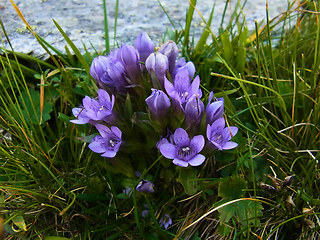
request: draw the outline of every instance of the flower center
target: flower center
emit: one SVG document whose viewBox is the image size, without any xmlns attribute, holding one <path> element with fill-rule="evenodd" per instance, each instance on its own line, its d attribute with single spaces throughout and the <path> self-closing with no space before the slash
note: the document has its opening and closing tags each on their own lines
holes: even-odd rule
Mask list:
<svg viewBox="0 0 320 240">
<path fill-rule="evenodd" d="M 188 146 L 183 146 L 185 147 L 181 147 L 178 151 L 178 155 L 180 159 L 186 161 L 190 159 L 193 155 L 193 153 L 192 148 Z"/>
<path fill-rule="evenodd" d="M 115 146 L 118 142 L 118 140 L 114 139 L 110 139 L 108 142 L 110 147 L 114 148 Z"/>
</svg>

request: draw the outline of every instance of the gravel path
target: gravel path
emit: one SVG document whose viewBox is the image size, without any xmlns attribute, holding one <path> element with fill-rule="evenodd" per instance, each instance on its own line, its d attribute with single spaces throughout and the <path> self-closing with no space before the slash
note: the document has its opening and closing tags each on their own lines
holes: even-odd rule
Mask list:
<svg viewBox="0 0 320 240">
<path fill-rule="evenodd" d="M 79 49 L 83 50 L 83 42 L 90 50 L 90 42 L 97 49 L 103 49 L 104 42 L 103 9 L 103 5 L 102 0 L 14 0 L 29 23 L 40 36 L 57 48 L 63 51 L 65 44 L 63 38 L 54 25 L 51 19 L 55 19 L 64 30 Z M 145 31 L 148 33 L 155 43 L 159 42 L 166 29 L 172 29 L 171 24 L 159 5 L 157 0 L 131 0 L 129 1 L 119 0 L 119 12 L 117 28 L 117 38 L 120 43 L 124 43 L 132 42 L 140 32 Z M 31 33 L 27 31 L 24 24 L 14 10 L 9 0 L 0 0 L 0 17 L 4 24 L 15 51 L 27 53 L 31 52 L 40 57 L 44 52 L 34 38 Z M 214 19 L 212 25 L 212 29 L 217 33 L 220 23 L 226 0 L 198 0 L 197 7 L 200 13 L 207 19 L 213 6 L 215 6 L 214 11 Z M 188 4 L 188 0 L 159 0 L 166 10 L 176 26 L 184 25 L 184 20 Z M 244 10 L 249 29 L 254 30 L 254 19 L 261 21 L 265 19 L 266 11 L 266 0 L 248 0 Z M 271 19 L 287 9 L 289 3 L 285 0 L 269 0 L 269 11 Z M 110 27 L 110 38 L 113 39 L 113 29 L 115 10 L 115 0 L 107 0 L 108 19 Z M 199 16 L 196 12 L 191 31 L 196 34 L 203 28 L 203 24 Z M 234 8 L 237 3 L 237 0 L 230 0 L 227 12 L 227 19 L 231 18 L 229 14 Z M 8 45 L 4 39 L 4 35 L 0 29 L 0 36 L 4 43 L 7 49 Z"/>
</svg>

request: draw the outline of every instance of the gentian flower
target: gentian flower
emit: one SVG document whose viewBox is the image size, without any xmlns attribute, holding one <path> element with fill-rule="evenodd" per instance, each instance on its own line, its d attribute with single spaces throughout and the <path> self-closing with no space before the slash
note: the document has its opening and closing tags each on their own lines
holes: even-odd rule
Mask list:
<svg viewBox="0 0 320 240">
<path fill-rule="evenodd" d="M 204 112 L 204 105 L 203 103 L 198 96 L 199 95 L 193 95 L 188 101 L 185 106 L 185 120 L 187 128 L 188 128 L 192 126 L 197 126 L 200 124 L 202 116 Z"/>
<path fill-rule="evenodd" d="M 136 188 L 137 191 L 147 193 L 153 193 L 154 191 L 154 184 L 147 180 L 141 180 L 138 184 Z"/>
<path fill-rule="evenodd" d="M 155 89 L 152 89 L 152 92 L 150 96 L 145 100 L 148 106 L 152 116 L 157 119 L 161 119 L 166 116 L 166 115 L 168 112 L 170 105 L 171 105 L 170 100 L 166 94 L 163 91 Z"/>
<path fill-rule="evenodd" d="M 233 126 L 227 127 L 225 127 L 225 122 L 224 118 L 219 118 L 211 125 L 207 124 L 207 137 L 213 148 L 218 148 L 219 150 L 223 150 L 232 149 L 238 146 L 238 144 L 234 142 L 230 141 L 232 136 L 236 135 L 238 128 Z"/>
<path fill-rule="evenodd" d="M 185 58 L 180 58 L 177 62 L 175 68 L 173 70 L 172 74 L 172 78 L 174 79 L 178 71 L 179 71 L 183 68 L 187 68 L 188 72 L 190 77 L 193 78 L 196 70 L 194 65 L 191 61 L 187 62 L 186 62 Z"/>
<path fill-rule="evenodd" d="M 124 64 L 117 58 L 117 51 L 113 51 L 107 56 L 100 56 L 94 59 L 91 65 L 90 69 L 90 73 L 97 82 L 100 88 L 105 88 L 105 86 L 110 89 L 115 90 L 118 92 L 124 92 L 125 88 L 130 84 L 127 81 L 128 77 L 125 72 Z"/>
<path fill-rule="evenodd" d="M 207 124 L 211 124 L 219 118 L 221 118 L 223 117 L 224 107 L 224 99 L 222 98 L 216 99 L 218 100 L 211 103 L 211 101 L 213 97 L 213 92 L 211 92 L 209 96 L 208 104 L 206 108 L 206 122 Z"/>
<path fill-rule="evenodd" d="M 88 146 L 93 152 L 100 153 L 102 157 L 113 158 L 117 153 L 120 147 L 122 141 L 121 138 L 122 134 L 121 130 L 117 127 L 113 125 L 110 129 L 106 126 L 101 124 L 96 124 L 95 126 L 99 132 L 101 134 L 94 137 L 92 141 Z"/>
<path fill-rule="evenodd" d="M 179 106 L 183 111 L 185 109 L 185 105 L 190 98 L 195 95 L 197 95 L 199 99 L 200 98 L 202 97 L 202 92 L 199 88 L 200 84 L 200 79 L 197 75 L 191 84 L 191 79 L 189 76 L 188 70 L 185 68 L 179 71 L 174 79 L 173 84 L 166 78 L 165 79 L 164 86 L 167 93 L 171 98 L 175 104 L 175 105 Z"/>
<path fill-rule="evenodd" d="M 107 71 L 107 66 L 109 59 L 108 57 L 104 56 L 99 56 L 95 58 L 94 58 L 91 64 L 90 69 L 90 73 L 92 77 L 96 80 L 99 86 L 101 85 L 101 79 L 104 73 L 105 74 Z"/>
<path fill-rule="evenodd" d="M 76 124 L 85 124 L 90 122 L 91 120 L 88 116 L 87 118 L 86 112 L 87 112 L 85 108 L 83 107 L 79 107 L 81 108 L 73 108 L 72 111 L 73 115 L 77 118 L 69 121 Z"/>
<path fill-rule="evenodd" d="M 178 55 L 178 48 L 175 42 L 171 41 L 169 41 L 164 44 L 158 49 L 158 52 L 163 54 L 163 55 L 167 56 L 169 65 L 169 73 L 172 74 L 174 68 L 176 63 L 176 59 Z"/>
<path fill-rule="evenodd" d="M 122 45 L 118 51 L 117 54 L 117 58 L 122 62 L 126 72 L 130 79 L 131 80 L 131 84 L 137 84 L 139 81 L 139 77 L 141 74 L 140 62 L 139 57 L 138 51 L 133 47 L 132 46 Z"/>
<path fill-rule="evenodd" d="M 146 60 L 145 65 L 147 70 L 151 76 L 153 81 L 153 84 L 154 88 L 159 88 L 159 86 L 158 86 L 160 83 L 160 88 L 164 86 L 164 80 L 166 72 L 168 69 L 168 58 L 164 55 L 158 52 L 157 52 L 149 55 L 149 56 Z M 157 80 L 159 83 L 157 85 Z M 153 78 L 156 77 L 156 79 Z"/>
<path fill-rule="evenodd" d="M 173 159 L 173 163 L 177 165 L 182 167 L 186 167 L 190 164 L 192 166 L 199 166 L 205 161 L 205 157 L 201 154 L 198 153 L 203 149 L 205 141 L 203 136 L 199 135 L 195 136 L 191 139 L 188 137 L 188 133 L 182 128 L 177 128 L 174 133 L 173 138 L 174 143 L 169 143 L 162 142 L 159 146 L 160 151 L 163 156 L 169 159 Z"/>
<path fill-rule="evenodd" d="M 159 222 L 160 226 L 160 227 L 164 227 L 166 230 L 171 224 L 172 226 L 172 220 L 168 214 L 165 214 L 164 217 L 161 218 Z"/>
<path fill-rule="evenodd" d="M 98 121 L 99 120 L 107 120 L 107 116 L 108 118 L 112 113 L 113 106 L 115 101 L 115 98 L 112 94 L 111 99 L 108 93 L 104 90 L 103 89 L 99 89 L 97 93 L 98 93 L 98 99 L 94 99 L 87 96 L 83 99 L 83 105 L 86 111 L 85 113 L 86 117 L 90 118 L 90 119 Z"/>
<path fill-rule="evenodd" d="M 147 58 L 150 54 L 154 52 L 154 45 L 152 41 L 145 31 L 144 33 L 143 31 L 136 39 L 135 42 L 135 47 L 137 50 L 139 54 L 140 60 L 141 62 L 145 62 Z"/>
</svg>

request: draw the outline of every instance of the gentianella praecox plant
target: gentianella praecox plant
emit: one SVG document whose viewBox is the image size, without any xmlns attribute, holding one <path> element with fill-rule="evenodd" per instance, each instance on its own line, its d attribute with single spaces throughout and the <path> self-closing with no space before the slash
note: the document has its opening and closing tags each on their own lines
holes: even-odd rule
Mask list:
<svg viewBox="0 0 320 240">
<path fill-rule="evenodd" d="M 145 33 L 141 33 L 135 41 L 135 47 L 123 44 L 119 49 L 111 51 L 107 56 L 99 56 L 93 59 L 90 70 L 90 74 L 96 81 L 99 88 L 96 97 L 85 96 L 80 106 L 71 110 L 75 118 L 71 122 L 77 124 L 91 124 L 96 130 L 96 134 L 88 146 L 92 151 L 101 155 L 103 160 L 113 167 L 108 170 L 124 174 L 124 177 L 131 180 L 122 185 L 126 192 L 135 191 L 142 194 L 156 194 L 158 187 L 162 189 L 170 187 L 170 183 L 177 173 L 186 193 L 194 192 L 182 179 L 195 178 L 198 169 L 206 163 L 215 150 L 221 151 L 235 148 L 238 144 L 230 140 L 237 134 L 238 128 L 233 126 L 227 126 L 224 114 L 224 98 L 215 98 L 213 92 L 209 94 L 207 103 L 203 102 L 204 96 L 200 86 L 200 77 L 195 75 L 196 69 L 192 62 L 179 57 L 178 47 L 175 42 L 169 41 L 156 49 L 149 36 Z M 162 213 L 161 224 L 167 228 L 172 222 L 167 211 Z M 190 174 L 183 174 L 186 168 Z M 165 218 L 170 220 L 163 223 Z M 174 176 L 167 177 L 168 173 Z"/>
</svg>

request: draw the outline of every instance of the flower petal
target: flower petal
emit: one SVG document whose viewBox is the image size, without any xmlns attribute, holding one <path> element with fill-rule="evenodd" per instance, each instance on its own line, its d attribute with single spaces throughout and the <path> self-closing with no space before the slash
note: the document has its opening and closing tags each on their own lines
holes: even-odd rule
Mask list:
<svg viewBox="0 0 320 240">
<path fill-rule="evenodd" d="M 191 141 L 191 144 L 190 144 L 196 153 L 198 153 L 203 149 L 205 142 L 205 140 L 203 136 L 201 135 L 196 135 L 198 136 L 194 136 Z"/>
<path fill-rule="evenodd" d="M 189 164 L 192 166 L 198 166 L 202 164 L 205 160 L 205 156 L 204 156 L 201 154 L 197 154 L 195 157 L 188 161 L 188 165 Z"/>
<path fill-rule="evenodd" d="M 100 136 L 96 136 L 96 137 L 92 139 L 94 140 L 87 146 L 94 152 L 99 153 L 104 153 L 105 151 L 105 149 L 101 143 L 103 142 L 103 138 Z"/>
<path fill-rule="evenodd" d="M 100 155 L 103 157 L 109 158 L 113 158 L 116 154 L 118 152 L 114 151 L 107 150 L 104 154 Z"/>
<path fill-rule="evenodd" d="M 159 146 L 159 149 L 162 155 L 167 158 L 170 159 L 174 159 L 176 156 L 176 151 L 177 153 L 176 146 L 170 143 L 164 143 Z"/>
<path fill-rule="evenodd" d="M 189 143 L 190 139 L 189 141 L 188 133 L 184 130 L 185 129 L 179 128 L 175 130 L 174 135 L 174 141 L 176 145 L 181 146 Z"/>
<path fill-rule="evenodd" d="M 175 158 L 173 161 L 174 164 L 179 166 L 182 167 L 187 167 L 188 166 L 188 162 L 180 160 L 180 159 Z"/>
<path fill-rule="evenodd" d="M 222 147 L 222 149 L 226 150 L 231 149 L 232 149 L 238 146 L 238 144 L 234 142 L 230 141 L 228 142 L 226 142 Z"/>
</svg>

